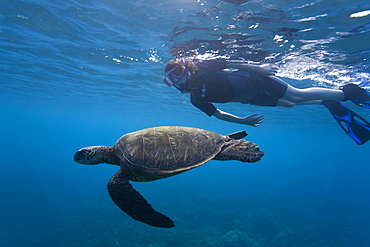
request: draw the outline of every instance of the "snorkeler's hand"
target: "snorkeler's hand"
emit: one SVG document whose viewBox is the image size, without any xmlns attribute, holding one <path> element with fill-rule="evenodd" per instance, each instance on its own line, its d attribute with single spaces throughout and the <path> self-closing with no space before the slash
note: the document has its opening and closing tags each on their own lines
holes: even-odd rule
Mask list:
<svg viewBox="0 0 370 247">
<path fill-rule="evenodd" d="M 261 65 L 260 65 L 254 69 L 255 72 L 262 75 L 269 76 L 275 75 L 277 73 L 278 67 L 276 65 L 268 64 L 263 64 Z"/>
<path fill-rule="evenodd" d="M 247 116 L 243 118 L 242 118 L 240 123 L 242 124 L 246 124 L 252 126 L 257 127 L 263 122 L 264 118 L 263 116 L 259 116 L 258 114 L 254 114 Z"/>
</svg>

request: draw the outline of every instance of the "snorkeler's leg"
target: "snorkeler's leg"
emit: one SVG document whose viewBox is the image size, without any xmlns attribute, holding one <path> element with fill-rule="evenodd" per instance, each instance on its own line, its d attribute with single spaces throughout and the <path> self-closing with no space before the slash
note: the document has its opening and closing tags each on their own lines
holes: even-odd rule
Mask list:
<svg viewBox="0 0 370 247">
<path fill-rule="evenodd" d="M 320 104 L 322 99 L 323 100 L 341 100 L 345 98 L 342 90 L 338 90 L 325 88 L 314 87 L 310 88 L 300 89 L 294 87 L 288 84 L 287 89 L 285 93 L 281 99 L 293 102 L 297 104 Z"/>
<path fill-rule="evenodd" d="M 287 89 L 285 93 L 281 99 L 293 102 L 297 104 L 316 104 L 314 100 L 338 100 L 345 101 L 350 100 L 354 103 L 360 106 L 370 109 L 370 92 L 368 92 L 363 88 L 355 84 L 348 84 L 339 88 L 339 90 L 326 88 L 313 87 L 309 88 L 299 89 L 287 84 Z M 282 83 L 286 82 L 274 77 L 270 77 L 277 82 Z"/>
<path fill-rule="evenodd" d="M 321 100 L 316 100 L 306 101 L 297 103 L 293 103 L 295 102 L 279 99 L 278 98 L 278 102 L 276 106 L 291 107 L 292 107 L 296 105 L 311 105 L 318 104 L 318 105 L 322 104 L 323 101 Z"/>
<path fill-rule="evenodd" d="M 286 91 L 280 99 L 284 101 L 292 102 L 295 104 L 305 105 L 310 104 L 321 104 L 321 100 L 339 100 L 343 101 L 350 100 L 354 103 L 360 106 L 370 109 L 370 92 L 368 92 L 364 89 L 355 84 L 348 84 L 344 86 L 339 89 L 334 89 L 315 87 L 301 89 L 293 87 L 284 81 L 276 77 L 271 76 L 270 78 L 272 79 L 277 83 L 286 85 Z M 288 105 L 281 101 L 281 106 L 290 106 L 288 103 Z"/>
<path fill-rule="evenodd" d="M 292 107 L 298 104 L 295 103 L 290 101 L 279 99 L 278 100 L 276 106 L 291 107 Z"/>
</svg>

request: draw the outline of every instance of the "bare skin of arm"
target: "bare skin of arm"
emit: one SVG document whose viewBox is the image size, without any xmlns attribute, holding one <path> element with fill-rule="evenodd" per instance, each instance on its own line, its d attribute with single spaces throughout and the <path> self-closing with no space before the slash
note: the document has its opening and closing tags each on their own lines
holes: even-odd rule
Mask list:
<svg viewBox="0 0 370 247">
<path fill-rule="evenodd" d="M 263 116 L 258 116 L 257 114 L 253 114 L 245 117 L 239 117 L 223 111 L 217 109 L 213 115 L 214 116 L 217 118 L 221 120 L 235 123 L 248 125 L 256 127 L 260 125 L 263 121 Z"/>
</svg>

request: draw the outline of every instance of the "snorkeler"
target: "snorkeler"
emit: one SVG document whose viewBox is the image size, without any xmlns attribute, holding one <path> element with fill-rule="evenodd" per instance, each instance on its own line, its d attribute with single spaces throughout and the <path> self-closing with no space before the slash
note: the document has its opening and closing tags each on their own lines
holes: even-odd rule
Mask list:
<svg viewBox="0 0 370 247">
<path fill-rule="evenodd" d="M 283 81 L 273 76 L 277 71 L 277 67 L 270 65 L 257 65 L 239 61 L 222 59 L 204 60 L 199 60 L 187 58 L 175 58 L 166 63 L 164 82 L 169 86 L 173 86 L 178 89 L 181 93 L 190 93 L 190 100 L 193 105 L 203 111 L 209 116 L 214 116 L 219 119 L 226 121 L 254 126 L 259 126 L 263 121 L 263 117 L 255 114 L 244 117 L 239 117 L 223 111 L 215 107 L 212 103 L 216 103 L 239 102 L 247 104 L 262 106 L 277 106 L 292 107 L 297 105 L 320 104 L 326 106 L 340 125 L 343 130 L 359 145 L 363 144 L 370 139 L 370 123 L 343 105 L 340 101 L 351 100 L 356 104 L 370 109 L 370 94 L 364 89 L 354 84 L 349 84 L 342 87 L 339 90 L 315 87 L 302 89 L 295 88 Z M 235 69 L 231 71 L 225 71 L 225 69 Z"/>
</svg>

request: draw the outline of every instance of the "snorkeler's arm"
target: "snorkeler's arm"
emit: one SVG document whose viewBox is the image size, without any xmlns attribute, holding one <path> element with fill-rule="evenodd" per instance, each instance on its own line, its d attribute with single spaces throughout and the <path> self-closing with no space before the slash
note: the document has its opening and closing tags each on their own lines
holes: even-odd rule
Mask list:
<svg viewBox="0 0 370 247">
<path fill-rule="evenodd" d="M 232 122 L 240 124 L 244 124 L 257 127 L 258 126 L 263 122 L 263 116 L 259 116 L 256 114 L 251 115 L 244 117 L 239 117 L 223 111 L 222 111 L 218 109 L 214 112 L 214 114 L 212 115 L 221 120 Z"/>
<path fill-rule="evenodd" d="M 214 116 L 219 119 L 225 121 L 232 122 L 240 124 L 244 124 L 254 126 L 256 127 L 260 125 L 263 121 L 263 116 L 259 116 L 256 114 L 251 115 L 244 117 L 239 117 L 226 112 L 222 111 L 215 107 L 212 103 L 208 102 L 203 102 L 201 101 L 192 94 L 191 93 L 190 99 L 191 103 L 196 107 L 201 110 L 209 116 Z"/>
<path fill-rule="evenodd" d="M 255 64 L 244 62 L 243 62 L 236 60 L 226 60 L 226 67 L 229 68 L 233 68 L 241 70 L 255 72 L 262 75 L 267 76 L 271 76 L 276 74 L 277 72 L 278 67 L 274 65 L 268 64 Z"/>
</svg>

